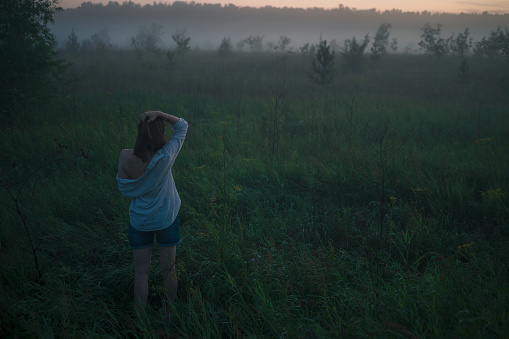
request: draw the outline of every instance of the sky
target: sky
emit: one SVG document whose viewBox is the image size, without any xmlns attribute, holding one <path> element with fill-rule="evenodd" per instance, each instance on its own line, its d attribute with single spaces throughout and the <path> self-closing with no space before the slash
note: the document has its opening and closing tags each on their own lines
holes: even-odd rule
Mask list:
<svg viewBox="0 0 509 339">
<path fill-rule="evenodd" d="M 446 0 L 432 0 L 420 1 L 398 0 L 223 0 L 196 0 L 197 3 L 233 4 L 240 7 L 248 6 L 253 7 L 262 7 L 268 5 L 275 7 L 294 7 L 299 8 L 319 7 L 329 9 L 338 7 L 340 3 L 351 8 L 362 9 L 368 9 L 375 8 L 382 11 L 384 10 L 399 9 L 405 12 L 408 11 L 421 12 L 425 10 L 432 12 L 469 13 L 476 12 L 481 13 L 485 11 L 491 14 L 496 14 L 509 13 L 509 0 L 474 0 L 468 1 Z M 60 0 L 59 5 L 64 8 L 70 8 L 79 6 L 84 0 Z M 132 1 L 143 5 L 155 2 L 169 3 L 173 3 L 174 0 L 167 1 L 141 0 L 132 0 Z M 90 2 L 107 4 L 110 0 L 87 0 Z M 126 0 L 115 0 L 120 3 Z"/>
</svg>

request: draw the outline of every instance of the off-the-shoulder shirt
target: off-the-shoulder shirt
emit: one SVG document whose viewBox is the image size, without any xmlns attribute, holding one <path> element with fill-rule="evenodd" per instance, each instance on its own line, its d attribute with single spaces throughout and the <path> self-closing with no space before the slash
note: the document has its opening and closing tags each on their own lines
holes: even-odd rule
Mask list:
<svg viewBox="0 0 509 339">
<path fill-rule="evenodd" d="M 180 118 L 180 120 L 172 126 L 173 134 L 168 143 L 155 153 L 143 175 L 136 179 L 125 179 L 119 178 L 117 173 L 116 180 L 120 191 L 125 196 L 131 199 L 129 211 L 129 220 L 133 228 L 142 231 L 151 231 L 163 229 L 171 225 L 177 216 L 181 205 L 181 201 L 177 191 L 171 170 L 177 156 L 184 142 L 187 132 L 188 124 L 184 119 Z"/>
</svg>

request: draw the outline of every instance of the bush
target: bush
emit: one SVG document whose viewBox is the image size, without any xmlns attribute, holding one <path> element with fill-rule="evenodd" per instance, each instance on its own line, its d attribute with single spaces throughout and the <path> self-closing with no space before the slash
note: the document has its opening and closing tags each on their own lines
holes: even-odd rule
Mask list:
<svg viewBox="0 0 509 339">
<path fill-rule="evenodd" d="M 55 77 L 60 73 L 62 62 L 56 58 L 55 37 L 50 31 L 48 24 L 53 22 L 53 14 L 62 9 L 57 6 L 57 0 L 1 0 L 0 5 L 0 60 L 0 72 L 3 77 L 0 87 L 0 109 L 3 113 L 16 114 L 36 106 L 54 92 Z"/>
</svg>

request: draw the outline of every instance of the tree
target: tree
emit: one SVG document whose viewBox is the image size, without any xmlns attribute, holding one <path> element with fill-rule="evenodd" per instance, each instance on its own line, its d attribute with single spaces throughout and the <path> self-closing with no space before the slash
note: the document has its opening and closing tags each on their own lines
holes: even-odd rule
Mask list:
<svg viewBox="0 0 509 339">
<path fill-rule="evenodd" d="M 223 56 L 227 56 L 231 54 L 232 46 L 231 40 L 230 37 L 224 37 L 219 48 L 219 55 Z"/>
<path fill-rule="evenodd" d="M 436 28 L 430 27 L 432 26 L 428 23 L 421 28 L 422 32 L 421 36 L 422 40 L 418 44 L 423 51 L 427 54 L 433 55 L 437 60 L 439 59 L 447 53 L 447 44 L 445 40 L 440 37 L 441 30 L 442 24 L 437 24 Z"/>
<path fill-rule="evenodd" d="M 308 55 L 309 53 L 310 46 L 309 43 L 306 43 L 306 44 L 300 47 L 299 48 L 300 53 L 303 55 Z"/>
<path fill-rule="evenodd" d="M 172 38 L 177 45 L 176 52 L 177 54 L 181 55 L 185 54 L 190 51 L 190 47 L 189 45 L 191 38 L 186 36 L 186 31 L 184 30 L 178 29 L 172 36 Z"/>
<path fill-rule="evenodd" d="M 48 26 L 53 20 L 54 13 L 62 9 L 57 6 L 57 0 L 1 0 L 0 5 L 0 61 L 0 73 L 2 77 L 0 84 L 0 114 L 26 111 L 47 100 L 48 96 L 54 92 L 55 78 L 61 73 L 63 62 L 57 58 L 55 49 L 56 41 Z"/>
<path fill-rule="evenodd" d="M 249 45 L 251 52 L 261 52 L 263 48 L 263 42 L 264 36 L 259 35 L 253 36 L 250 35 L 249 37 L 245 39 L 246 44 Z"/>
<path fill-rule="evenodd" d="M 387 47 L 389 44 L 389 34 L 390 36 L 389 30 L 392 26 L 391 24 L 383 23 L 378 29 L 375 35 L 373 44 L 371 48 L 372 55 L 373 59 L 378 60 L 382 57 L 381 56 L 387 53 Z"/>
<path fill-rule="evenodd" d="M 103 52 L 103 51 L 112 47 L 111 40 L 107 29 L 103 29 L 98 32 L 91 35 L 90 39 L 84 39 L 81 45 L 82 50 L 87 51 Z"/>
<path fill-rule="evenodd" d="M 475 54 L 491 57 L 504 57 L 509 59 L 509 29 L 505 28 L 503 32 L 499 26 L 496 31 L 491 32 L 488 37 L 483 37 L 481 41 L 476 43 L 475 50 Z"/>
<path fill-rule="evenodd" d="M 278 40 L 277 50 L 281 52 L 285 52 L 287 48 L 288 45 L 290 44 L 291 40 L 289 37 L 282 35 L 281 34 L 279 41 Z"/>
<path fill-rule="evenodd" d="M 149 26 L 144 25 L 139 30 L 136 36 L 131 38 L 131 44 L 137 49 L 143 49 L 152 52 L 156 53 L 160 51 L 160 47 L 159 46 L 162 41 L 162 37 L 163 33 L 162 31 L 163 25 L 155 23 L 153 23 Z"/>
<path fill-rule="evenodd" d="M 73 28 L 71 32 L 69 35 L 67 40 L 65 44 L 65 50 L 69 52 L 74 53 L 78 52 L 80 48 L 80 44 L 77 37 L 76 32 L 75 34 L 74 30 Z"/>
<path fill-rule="evenodd" d="M 365 50 L 371 40 L 367 34 L 361 44 L 356 40 L 355 35 L 351 40 L 349 39 L 345 40 L 343 50 L 342 48 L 341 54 L 345 61 L 347 67 L 358 71 L 361 67 Z"/>
<path fill-rule="evenodd" d="M 322 40 L 319 44 L 317 49 L 316 54 L 312 61 L 313 71 L 309 75 L 311 82 L 318 84 L 325 88 L 326 85 L 332 83 L 334 76 L 334 64 L 335 52 L 333 51 L 331 52 L 326 40 Z"/>
<path fill-rule="evenodd" d="M 397 38 L 393 38 L 390 43 L 390 47 L 393 52 L 396 52 L 398 48 L 398 42 Z"/>
<path fill-rule="evenodd" d="M 448 45 L 451 52 L 460 56 L 464 56 L 469 53 L 472 46 L 472 38 L 469 39 L 469 34 L 470 34 L 468 26 L 463 33 L 459 33 L 455 38 L 454 34 L 449 38 L 447 40 Z"/>
</svg>

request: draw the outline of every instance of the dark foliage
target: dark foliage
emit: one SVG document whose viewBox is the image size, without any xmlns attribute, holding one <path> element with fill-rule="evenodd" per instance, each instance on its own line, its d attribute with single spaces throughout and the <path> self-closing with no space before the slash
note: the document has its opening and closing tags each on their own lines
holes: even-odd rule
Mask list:
<svg viewBox="0 0 509 339">
<path fill-rule="evenodd" d="M 505 28 L 503 31 L 499 26 L 496 31 L 491 32 L 488 37 L 483 37 L 481 41 L 476 44 L 475 50 L 477 54 L 486 56 L 491 57 L 503 57 L 509 59 L 509 29 Z"/>
<path fill-rule="evenodd" d="M 472 45 L 472 38 L 469 38 L 470 32 L 468 26 L 463 33 L 460 33 L 456 36 L 452 35 L 447 41 L 449 48 L 452 53 L 463 57 L 470 52 Z"/>
<path fill-rule="evenodd" d="M 437 24 L 436 28 L 434 28 L 428 23 L 421 28 L 422 32 L 421 36 L 422 40 L 418 44 L 423 51 L 428 54 L 433 55 L 437 60 L 444 56 L 447 52 L 447 41 L 440 36 L 442 24 Z"/>
<path fill-rule="evenodd" d="M 232 49 L 232 45 L 231 38 L 229 37 L 224 37 L 220 45 L 219 50 L 219 54 L 223 56 L 227 56 L 231 54 Z"/>
<path fill-rule="evenodd" d="M 381 24 L 378 30 L 375 35 L 373 44 L 371 48 L 372 55 L 373 59 L 378 60 L 383 55 L 387 53 L 387 48 L 389 45 L 389 37 L 390 33 L 389 30 L 393 25 L 385 23 Z"/>
<path fill-rule="evenodd" d="M 74 53 L 78 52 L 80 48 L 80 44 L 78 40 L 78 38 L 73 28 L 71 32 L 69 35 L 67 40 L 65 44 L 65 50 L 69 52 Z"/>
<path fill-rule="evenodd" d="M 139 30 L 136 36 L 131 38 L 131 44 L 136 48 L 145 50 L 156 53 L 160 51 L 160 45 L 162 41 L 162 37 L 163 33 L 162 31 L 163 25 L 155 23 L 152 23 L 150 26 L 144 25 Z"/>
<path fill-rule="evenodd" d="M 54 37 L 47 25 L 53 22 L 53 14 L 60 10 L 57 0 L 1 0 L 0 5 L 0 61 L 0 73 L 2 77 L 0 84 L 0 108 L 2 113 L 27 111 L 36 106 L 54 92 L 55 79 L 63 63 L 56 58 Z"/>
<path fill-rule="evenodd" d="M 346 68 L 353 70 L 358 70 L 362 67 L 364 52 L 370 41 L 369 37 L 367 34 L 361 44 L 354 36 L 351 40 L 349 39 L 345 40 L 344 47 L 342 50 L 341 54 L 344 59 Z"/>
<path fill-rule="evenodd" d="M 311 82 L 324 86 L 332 83 L 334 76 L 334 51 L 331 52 L 326 40 L 322 40 L 319 45 L 315 56 L 312 61 L 313 71 L 309 75 Z"/>
<path fill-rule="evenodd" d="M 186 31 L 184 30 L 177 30 L 172 36 L 173 41 L 175 42 L 177 46 L 176 49 L 176 53 L 180 55 L 186 54 L 186 53 L 190 51 L 190 47 L 189 45 L 191 38 L 186 36 Z"/>
</svg>

